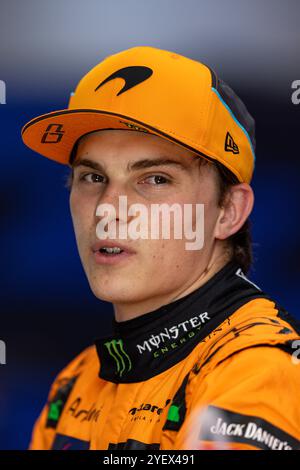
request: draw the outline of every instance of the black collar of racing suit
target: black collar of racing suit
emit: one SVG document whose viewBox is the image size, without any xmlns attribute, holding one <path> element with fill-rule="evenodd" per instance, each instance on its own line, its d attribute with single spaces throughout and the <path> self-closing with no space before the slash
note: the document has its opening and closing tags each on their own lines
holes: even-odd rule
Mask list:
<svg viewBox="0 0 300 470">
<path fill-rule="evenodd" d="M 100 363 L 99 377 L 114 383 L 131 383 L 144 381 L 163 372 L 182 360 L 190 354 L 197 344 L 202 341 L 237 309 L 254 298 L 267 296 L 261 290 L 246 278 L 237 263 L 230 260 L 226 265 L 203 285 L 191 293 L 181 298 L 150 312 L 126 321 L 118 322 L 113 318 L 113 334 L 109 336 L 98 338 L 95 342 Z"/>
</svg>

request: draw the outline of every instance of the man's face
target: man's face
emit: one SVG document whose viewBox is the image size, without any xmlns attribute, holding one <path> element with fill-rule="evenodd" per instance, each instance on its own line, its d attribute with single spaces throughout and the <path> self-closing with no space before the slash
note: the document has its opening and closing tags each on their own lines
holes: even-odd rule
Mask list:
<svg viewBox="0 0 300 470">
<path fill-rule="evenodd" d="M 114 304 L 140 306 L 149 304 L 149 310 L 179 296 L 197 281 L 205 269 L 210 258 L 215 243 L 214 230 L 219 211 L 217 200 L 218 191 L 216 174 L 211 164 L 200 166 L 193 153 L 157 136 L 137 131 L 105 130 L 86 135 L 80 140 L 74 165 L 74 176 L 70 196 L 70 205 L 77 243 L 81 260 L 91 288 L 96 297 Z M 106 262 L 94 249 L 97 242 L 96 227 L 102 218 L 96 215 L 96 208 L 105 203 L 114 206 L 116 227 L 125 221 L 119 212 L 119 196 L 126 196 L 128 209 L 132 204 L 140 203 L 151 211 L 151 204 L 178 204 L 183 208 L 183 204 L 192 204 L 195 216 L 195 204 L 204 204 L 204 247 L 199 250 L 186 250 L 186 238 L 176 239 L 172 233 L 172 226 L 170 239 L 138 239 L 116 239 L 115 242 L 124 245 L 132 252 L 128 256 L 114 255 L 116 260 Z M 133 220 L 135 216 L 128 216 L 127 223 Z M 193 216 L 193 229 L 196 221 Z"/>
</svg>

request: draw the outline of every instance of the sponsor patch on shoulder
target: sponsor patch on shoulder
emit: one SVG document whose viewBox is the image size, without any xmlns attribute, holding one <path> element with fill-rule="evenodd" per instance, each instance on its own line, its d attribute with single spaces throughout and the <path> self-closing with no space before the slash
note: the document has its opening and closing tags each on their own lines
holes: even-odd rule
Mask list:
<svg viewBox="0 0 300 470">
<path fill-rule="evenodd" d="M 222 442 L 226 448 L 226 443 L 242 443 L 250 445 L 263 450 L 300 450 L 300 441 L 269 422 L 259 417 L 241 414 L 213 406 L 208 406 L 203 412 L 201 419 L 201 430 L 199 436 L 200 441 L 217 442 Z"/>
</svg>

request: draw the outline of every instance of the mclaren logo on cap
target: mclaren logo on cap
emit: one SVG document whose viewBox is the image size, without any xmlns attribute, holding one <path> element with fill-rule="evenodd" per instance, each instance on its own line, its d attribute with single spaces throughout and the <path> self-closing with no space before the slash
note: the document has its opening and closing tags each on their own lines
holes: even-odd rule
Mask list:
<svg viewBox="0 0 300 470">
<path fill-rule="evenodd" d="M 122 78 L 125 80 L 125 84 L 121 90 L 117 94 L 117 96 L 121 94 L 149 78 L 153 74 L 153 70 L 151 68 L 143 66 L 131 66 L 120 69 L 112 74 L 103 81 L 95 88 L 95 92 L 102 86 L 106 83 L 116 78 Z"/>
<path fill-rule="evenodd" d="M 238 154 L 239 152 L 239 148 L 235 142 L 234 141 L 232 137 L 229 132 L 227 132 L 225 140 L 225 151 L 227 151 L 231 152 L 235 154 Z"/>
</svg>

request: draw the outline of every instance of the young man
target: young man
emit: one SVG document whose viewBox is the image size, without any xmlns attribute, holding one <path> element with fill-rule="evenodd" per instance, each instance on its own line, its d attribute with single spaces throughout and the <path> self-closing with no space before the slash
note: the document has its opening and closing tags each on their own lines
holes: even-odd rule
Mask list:
<svg viewBox="0 0 300 470">
<path fill-rule="evenodd" d="M 251 264 L 251 250 L 248 219 L 254 200 L 250 183 L 254 166 L 254 122 L 244 105 L 234 92 L 205 65 L 175 53 L 150 47 L 135 47 L 108 57 L 89 72 L 80 82 L 71 97 L 68 108 L 37 117 L 23 127 L 22 136 L 25 144 L 40 154 L 71 167 L 70 186 L 70 206 L 80 257 L 91 288 L 96 297 L 112 303 L 115 311 L 111 336 L 98 338 L 95 344 L 76 357 L 58 376 L 51 388 L 48 401 L 34 427 L 30 449 L 300 449 L 300 412 L 299 407 L 300 369 L 293 355 L 300 334 L 289 315 L 245 276 Z M 183 220 L 163 214 L 162 221 L 169 224 L 171 237 L 153 236 L 152 208 L 162 205 L 185 212 L 189 206 L 204 208 L 204 212 L 191 211 Z M 176 229 L 188 226 L 196 238 L 201 233 L 199 246 L 191 248 L 190 232 L 183 230 L 181 238 L 175 236 Z M 143 217 L 139 219 L 132 205 L 137 205 Z"/>
</svg>

